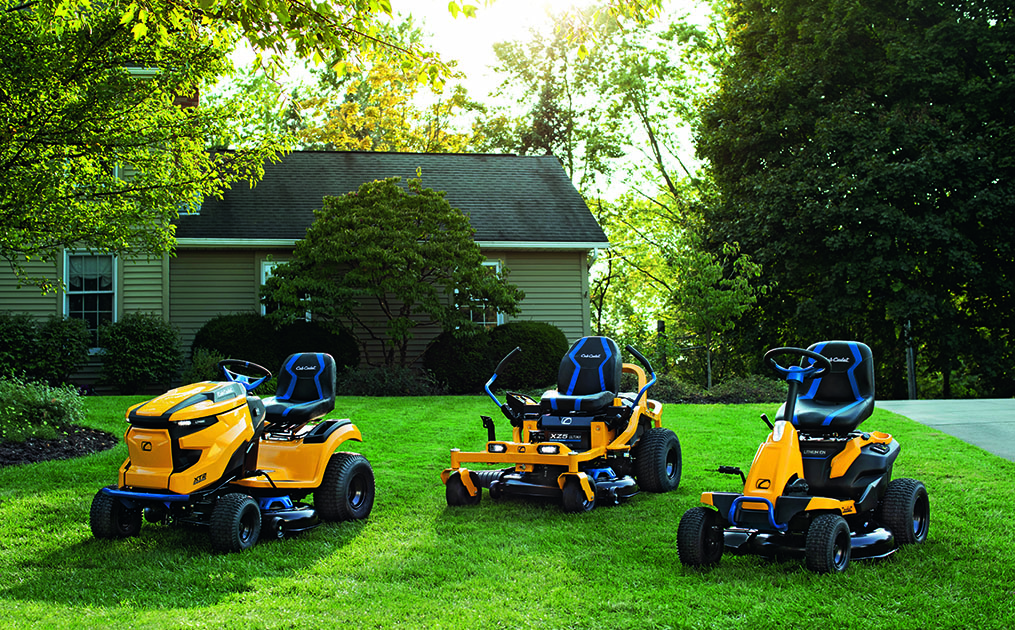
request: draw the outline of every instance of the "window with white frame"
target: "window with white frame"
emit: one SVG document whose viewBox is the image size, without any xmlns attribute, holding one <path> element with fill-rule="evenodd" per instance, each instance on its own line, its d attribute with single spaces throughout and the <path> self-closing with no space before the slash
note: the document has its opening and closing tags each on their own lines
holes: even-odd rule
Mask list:
<svg viewBox="0 0 1015 630">
<path fill-rule="evenodd" d="M 485 328 L 491 328 L 500 325 L 504 323 L 504 315 L 491 305 L 489 305 L 487 300 L 473 300 L 467 304 L 463 304 L 460 308 L 464 311 L 468 311 L 470 321 Z M 499 276 L 501 272 L 501 263 L 498 261 L 488 261 L 481 264 L 492 274 Z"/>
<path fill-rule="evenodd" d="M 277 266 L 282 264 L 287 261 L 261 260 L 261 286 L 267 283 L 268 279 L 273 276 L 274 270 Z M 279 309 L 277 303 L 267 305 L 262 302 L 260 307 L 262 315 L 267 315 Z M 307 310 L 305 314 L 306 321 L 311 321 L 312 317 L 311 311 Z M 304 298 L 308 301 L 309 297 Z"/>
<path fill-rule="evenodd" d="M 84 320 L 90 332 L 92 348 L 98 348 L 102 345 L 99 333 L 101 326 L 116 321 L 116 258 L 110 254 L 69 253 L 65 255 L 64 276 L 65 289 L 64 300 L 64 312 L 66 316 Z"/>
</svg>

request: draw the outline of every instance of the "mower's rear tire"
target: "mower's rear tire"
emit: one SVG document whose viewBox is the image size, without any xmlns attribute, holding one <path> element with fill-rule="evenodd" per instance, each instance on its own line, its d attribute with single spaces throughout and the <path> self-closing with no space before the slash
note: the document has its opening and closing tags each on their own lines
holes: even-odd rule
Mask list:
<svg viewBox="0 0 1015 630">
<path fill-rule="evenodd" d="M 590 478 L 588 480 L 592 490 L 593 498 L 589 501 L 579 480 L 573 478 L 564 483 L 562 498 L 562 505 L 564 512 L 571 513 L 580 513 L 592 511 L 596 504 L 595 494 L 596 490 L 595 482 Z"/>
<path fill-rule="evenodd" d="M 372 468 L 368 460 L 360 454 L 339 452 L 331 456 L 320 486 L 315 492 L 315 504 L 321 517 L 327 521 L 335 521 L 358 520 L 366 518 L 372 510 L 375 496 L 375 484 Z"/>
<path fill-rule="evenodd" d="M 706 567 L 718 564 L 723 554 L 724 548 L 724 536 L 723 529 L 719 523 L 718 513 L 714 510 L 701 506 L 688 509 L 680 520 L 677 537 L 679 559 L 684 565 L 694 567 Z"/>
<path fill-rule="evenodd" d="M 674 490 L 679 486 L 682 469 L 682 460 L 680 444 L 676 435 L 672 430 L 659 427 L 651 427 L 640 439 L 634 449 L 634 459 L 636 480 L 640 488 L 648 492 L 660 493 Z"/>
<path fill-rule="evenodd" d="M 929 531 L 930 515 L 928 494 L 923 483 L 914 479 L 901 478 L 890 481 L 881 506 L 879 521 L 891 531 L 898 545 L 921 543 L 925 541 Z"/>
<path fill-rule="evenodd" d="M 816 517 L 811 523 L 806 536 L 805 557 L 807 568 L 818 573 L 839 573 L 845 571 L 849 564 L 851 556 L 851 540 L 849 527 L 844 518 L 837 514 L 823 514 Z"/>
<path fill-rule="evenodd" d="M 133 537 L 139 533 L 142 523 L 142 510 L 138 508 L 129 509 L 118 499 L 100 490 L 94 497 L 90 509 L 90 527 L 94 537 L 109 539 Z"/>
<path fill-rule="evenodd" d="M 471 479 L 477 488 L 477 494 L 472 497 L 461 478 L 461 472 L 455 472 L 448 480 L 446 484 L 446 499 L 448 506 L 465 506 L 478 504 L 481 500 L 482 492 L 477 483 L 474 474 Z"/>
<path fill-rule="evenodd" d="M 210 538 L 213 549 L 220 552 L 232 552 L 245 550 L 253 546 L 258 541 L 261 528 L 261 513 L 257 502 L 249 495 L 238 493 L 231 493 L 223 496 L 216 501 L 212 511 L 209 527 Z"/>
</svg>

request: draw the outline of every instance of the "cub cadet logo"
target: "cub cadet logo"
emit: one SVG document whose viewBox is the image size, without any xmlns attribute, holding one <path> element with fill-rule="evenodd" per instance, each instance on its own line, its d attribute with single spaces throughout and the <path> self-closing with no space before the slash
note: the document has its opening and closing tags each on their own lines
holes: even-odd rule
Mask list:
<svg viewBox="0 0 1015 630">
<path fill-rule="evenodd" d="M 202 473 L 202 474 L 195 478 L 193 484 L 195 485 L 205 480 L 206 478 L 207 473 Z"/>
<path fill-rule="evenodd" d="M 596 359 L 601 358 L 602 355 L 598 354 L 582 354 L 578 357 L 585 359 Z"/>
<path fill-rule="evenodd" d="M 768 479 L 760 479 L 756 484 L 756 488 L 764 490 L 765 489 L 769 489 L 771 485 L 771 481 Z"/>
<path fill-rule="evenodd" d="M 829 357 L 829 361 L 835 363 L 848 363 L 850 362 L 850 358 L 848 357 Z"/>
<path fill-rule="evenodd" d="M 561 424 L 565 425 L 569 425 L 572 424 L 572 418 L 570 417 L 562 417 L 561 420 Z"/>
<path fill-rule="evenodd" d="M 295 366 L 294 369 L 298 371 L 314 370 L 318 367 L 316 366 L 309 365 L 305 366 Z"/>
<path fill-rule="evenodd" d="M 141 445 L 141 450 L 147 452 L 152 451 L 153 447 L 152 443 L 148 441 L 143 441 Z"/>
</svg>

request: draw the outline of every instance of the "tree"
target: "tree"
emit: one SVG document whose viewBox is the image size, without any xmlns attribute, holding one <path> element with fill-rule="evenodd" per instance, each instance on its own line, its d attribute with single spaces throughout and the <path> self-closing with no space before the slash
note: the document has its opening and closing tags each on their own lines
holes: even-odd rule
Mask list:
<svg viewBox="0 0 1015 630">
<path fill-rule="evenodd" d="M 29 278 L 24 266 L 29 260 L 53 261 L 62 248 L 71 247 L 137 256 L 158 255 L 168 250 L 172 241 L 171 221 L 179 212 L 197 208 L 202 197 L 220 194 L 233 180 L 258 178 L 264 163 L 280 147 L 270 136 L 259 139 L 260 150 L 220 153 L 205 151 L 205 137 L 229 136 L 240 106 L 235 100 L 217 107 L 183 108 L 173 103 L 177 96 L 190 96 L 229 67 L 227 42 L 215 43 L 211 37 L 171 38 L 158 46 L 135 39 L 117 12 L 92 13 L 89 29 L 45 35 L 40 14 L 1 0 L 0 27 L 4 43 L 0 51 L 0 253 L 21 281 L 31 281 L 50 289 L 50 278 Z"/>
<path fill-rule="evenodd" d="M 463 331 L 471 326 L 467 309 L 470 304 L 480 303 L 514 315 L 524 294 L 507 280 L 506 274 L 495 276 L 481 263 L 486 259 L 473 239 L 474 231 L 467 216 L 447 203 L 442 193 L 424 188 L 419 180 L 410 180 L 404 190 L 396 177 L 363 184 L 358 191 L 339 197 L 326 197 L 304 239 L 298 242 L 292 260 L 275 268 L 273 277 L 266 283 L 262 296 L 266 303 L 280 305 L 273 317 L 280 320 L 312 314 L 312 319 L 355 331 L 360 341 L 362 358 L 374 365 L 376 344 L 381 346 L 384 366 L 408 366 L 417 358 L 408 356 L 409 343 L 417 327 L 436 324 L 446 331 Z"/>
<path fill-rule="evenodd" d="M 1010 220 L 1015 188 L 1015 114 L 1010 106 L 1015 93 L 1011 61 L 1015 52 L 1011 4 L 997 0 L 952 2 L 747 0 L 732 5 L 729 44 L 733 52 L 714 92 L 703 106 L 698 139 L 699 154 L 707 158 L 722 200 L 704 218 L 712 244 L 736 241 L 765 268 L 764 279 L 775 288 L 761 303 L 761 319 L 770 339 L 795 345 L 838 336 L 866 339 L 879 361 L 879 395 L 905 396 L 903 331 L 910 323 L 926 368 L 946 375 L 961 363 L 974 365 L 988 384 L 983 393 L 1010 396 L 1015 388 L 1002 365 L 1012 365 L 1011 313 L 1015 311 L 1015 222 Z"/>
</svg>

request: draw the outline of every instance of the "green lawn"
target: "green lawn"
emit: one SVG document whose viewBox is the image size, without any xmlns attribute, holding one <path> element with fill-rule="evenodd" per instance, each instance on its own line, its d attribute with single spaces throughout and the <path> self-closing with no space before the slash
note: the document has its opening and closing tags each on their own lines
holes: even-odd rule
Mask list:
<svg viewBox="0 0 1015 630">
<path fill-rule="evenodd" d="M 371 460 L 376 475 L 377 499 L 371 516 L 364 522 L 325 525 L 298 538 L 264 543 L 240 554 L 212 554 L 205 532 L 145 524 L 139 537 L 123 541 L 96 541 L 89 532 L 88 509 L 95 490 L 114 481 L 126 447 L 72 461 L 44 463 L 0 470 L 0 626 L 7 628 L 63 627 L 178 628 L 711 628 L 1012 628 L 1015 624 L 1015 509 L 1011 502 L 1015 464 L 888 412 L 880 411 L 863 426 L 893 433 L 903 446 L 894 474 L 922 479 L 930 492 L 932 521 L 928 543 L 902 550 L 886 561 L 852 564 L 845 575 L 814 575 L 799 562 L 774 563 L 755 557 L 725 557 L 719 567 L 702 573 L 681 567 L 674 539 L 681 514 L 706 490 L 734 490 L 739 480 L 705 471 L 720 464 L 747 466 L 767 431 L 757 415 L 774 412 L 774 405 L 716 406 L 666 405 L 663 424 L 677 432 L 684 452 L 684 475 L 679 491 L 663 495 L 640 494 L 619 507 L 601 507 L 585 515 L 564 515 L 556 504 L 484 500 L 476 507 L 447 508 L 439 477 L 451 448 L 478 449 L 486 439 L 478 415 L 497 411 L 486 397 L 340 399 L 334 417 L 352 417 L 366 440 L 358 449 Z M 89 398 L 89 425 L 121 434 L 124 428 L 123 411 L 135 398 Z M 497 416 L 500 433 L 507 436 L 507 421 Z"/>
</svg>

